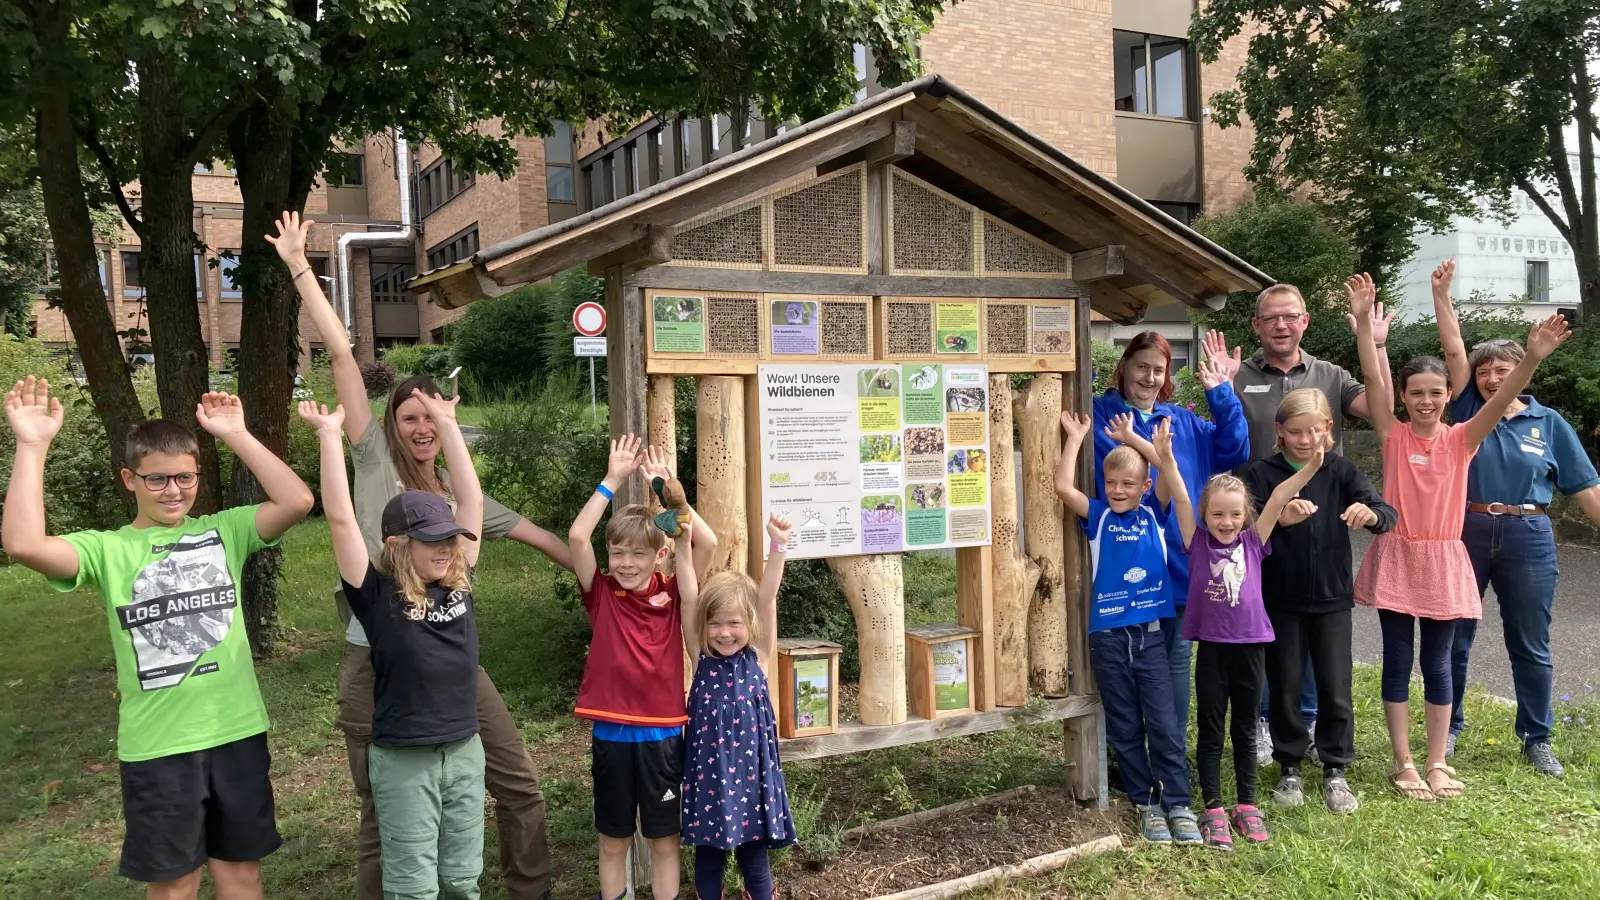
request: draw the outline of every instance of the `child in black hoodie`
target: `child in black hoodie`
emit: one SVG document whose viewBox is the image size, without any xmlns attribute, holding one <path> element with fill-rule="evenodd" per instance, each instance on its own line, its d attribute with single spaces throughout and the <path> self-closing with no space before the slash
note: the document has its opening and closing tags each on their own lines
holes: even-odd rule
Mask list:
<svg viewBox="0 0 1600 900">
<path fill-rule="evenodd" d="M 1353 563 L 1349 529 L 1364 528 L 1376 535 L 1394 528 L 1398 513 L 1381 498 L 1354 462 L 1327 452 L 1323 466 L 1284 510 L 1271 537 L 1271 552 L 1262 563 L 1263 600 L 1276 637 L 1267 652 L 1273 756 L 1281 766 L 1280 783 L 1272 798 L 1279 805 L 1298 806 L 1304 802 L 1300 768 L 1309 746 L 1308 729 L 1300 711 L 1299 694 L 1307 657 L 1312 661 L 1320 704 L 1316 741 L 1324 770 L 1323 800 L 1330 813 L 1352 813 L 1359 805 L 1343 774 L 1355 755 L 1351 692 L 1352 656 Z M 1245 481 L 1258 508 L 1321 449 L 1332 448 L 1332 413 L 1325 395 L 1317 389 L 1299 389 L 1286 395 L 1275 417 L 1280 453 L 1257 460 L 1247 469 Z"/>
</svg>

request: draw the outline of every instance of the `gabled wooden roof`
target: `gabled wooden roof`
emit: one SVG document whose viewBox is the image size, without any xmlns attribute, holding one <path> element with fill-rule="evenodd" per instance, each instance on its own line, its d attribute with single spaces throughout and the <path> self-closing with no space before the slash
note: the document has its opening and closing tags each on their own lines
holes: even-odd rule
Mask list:
<svg viewBox="0 0 1600 900">
<path fill-rule="evenodd" d="M 875 148 L 913 135 L 914 151 L 894 164 L 924 181 L 1052 245 L 1070 252 L 1117 245 L 1125 248 L 1123 273 L 1092 283 L 1092 308 L 1119 321 L 1135 317 L 1147 306 L 1175 301 L 1196 307 L 1216 307 L 1228 292 L 1261 290 L 1272 278 L 988 107 L 939 76 L 929 76 L 875 96 L 589 212 L 483 248 L 469 260 L 422 274 L 411 282 L 413 291 L 430 293 L 442 306 L 453 307 L 547 277 L 574 265 L 599 260 L 633 245 L 665 246 L 673 227 L 771 188 L 790 178 L 871 155 Z"/>
</svg>

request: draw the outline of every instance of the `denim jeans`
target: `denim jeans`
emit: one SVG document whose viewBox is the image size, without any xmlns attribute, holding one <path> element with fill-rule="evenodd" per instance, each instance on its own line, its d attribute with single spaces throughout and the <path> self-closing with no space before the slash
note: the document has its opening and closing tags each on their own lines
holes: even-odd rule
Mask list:
<svg viewBox="0 0 1600 900">
<path fill-rule="evenodd" d="M 1480 592 L 1493 585 L 1500 608 L 1504 638 L 1512 670 L 1517 708 L 1515 730 L 1525 744 L 1548 742 L 1553 726 L 1552 698 L 1553 672 L 1550 650 L 1550 627 L 1558 571 L 1555 545 L 1550 520 L 1545 516 L 1514 517 L 1468 512 L 1462 536 L 1472 562 Z M 1463 704 L 1468 662 L 1478 623 L 1475 619 L 1457 622 L 1452 657 L 1454 686 L 1451 732 L 1459 733 L 1464 727 Z"/>
<path fill-rule="evenodd" d="M 1190 806 L 1191 798 L 1185 754 L 1173 714 L 1172 681 L 1163 630 L 1164 622 L 1100 630 L 1089 635 L 1090 663 L 1100 692 L 1108 741 L 1115 752 L 1124 785 L 1131 802 L 1139 806 Z"/>
<path fill-rule="evenodd" d="M 1185 745 L 1190 708 L 1192 683 L 1191 666 L 1193 642 L 1181 639 L 1185 609 L 1179 608 L 1176 612 L 1176 617 L 1161 619 L 1160 624 L 1163 634 L 1170 675 L 1172 700 L 1180 749 Z"/>
<path fill-rule="evenodd" d="M 1300 705 L 1302 717 L 1308 726 L 1314 725 L 1318 717 L 1318 698 L 1312 662 L 1308 656 L 1305 664 L 1301 687 Z M 1263 692 L 1259 718 L 1268 719 L 1269 713 L 1271 691 L 1269 674 L 1269 684 Z"/>
</svg>

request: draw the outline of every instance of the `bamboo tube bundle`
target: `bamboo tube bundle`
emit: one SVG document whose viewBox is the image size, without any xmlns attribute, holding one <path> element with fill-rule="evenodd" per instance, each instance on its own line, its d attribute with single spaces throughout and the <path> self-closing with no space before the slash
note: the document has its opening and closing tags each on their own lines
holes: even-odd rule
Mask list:
<svg viewBox="0 0 1600 900">
<path fill-rule="evenodd" d="M 1018 541 L 1018 509 L 1013 457 L 1013 418 L 1010 382 L 1008 374 L 991 374 L 990 379 L 990 476 L 991 480 L 993 597 L 996 632 L 995 653 L 996 704 L 1000 706 L 1024 706 L 1028 695 L 1028 630 L 1029 612 L 1040 574 L 1039 565 L 1022 553 Z"/>
<path fill-rule="evenodd" d="M 901 557 L 898 553 L 873 555 L 829 558 L 828 563 L 848 599 L 855 621 L 859 644 L 861 672 L 859 692 L 859 718 L 863 725 L 894 725 L 906 722 L 907 706 L 904 596 Z"/>
<path fill-rule="evenodd" d="M 1067 610 L 1064 573 L 1064 507 L 1054 493 L 1053 479 L 1061 451 L 1062 380 L 1059 374 L 1042 374 L 1035 377 L 1021 393 L 1017 406 L 1022 444 L 1022 454 L 1026 553 L 1040 569 L 1029 615 L 1029 673 L 1035 689 L 1047 697 L 1066 696 L 1068 688 L 1066 617 Z"/>
</svg>

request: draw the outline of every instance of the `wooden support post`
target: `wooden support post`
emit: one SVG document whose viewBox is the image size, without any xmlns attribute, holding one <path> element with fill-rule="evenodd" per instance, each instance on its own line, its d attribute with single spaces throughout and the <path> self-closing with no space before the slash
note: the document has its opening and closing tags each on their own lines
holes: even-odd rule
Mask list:
<svg viewBox="0 0 1600 900">
<path fill-rule="evenodd" d="M 763 576 L 766 563 L 764 552 L 769 540 L 766 534 L 766 522 L 763 507 L 763 490 L 764 479 L 761 452 L 760 388 L 758 375 L 744 376 L 744 415 L 746 459 L 748 463 L 743 473 L 745 481 L 748 543 L 746 573 L 759 584 Z M 774 675 L 773 665 L 776 658 L 778 634 L 763 634 L 761 645 L 758 649 L 764 674 L 770 682 Z"/>
<path fill-rule="evenodd" d="M 749 542 L 746 518 L 746 449 L 744 379 L 739 376 L 701 376 L 699 381 L 696 429 L 697 459 L 697 510 L 717 535 L 719 543 L 711 565 L 712 570 L 747 571 Z"/>
<path fill-rule="evenodd" d="M 1039 565 L 1023 554 L 1018 542 L 1018 513 L 1014 458 L 1012 393 L 1008 374 L 990 374 L 990 475 L 992 523 L 993 609 L 995 634 L 994 701 L 998 706 L 1015 707 L 1026 705 L 1028 696 L 1028 616 L 1040 574 Z"/>
<path fill-rule="evenodd" d="M 1122 245 L 1109 245 L 1072 253 L 1072 274 L 1073 280 L 1084 283 L 1103 279 L 1124 274 L 1125 267 L 1126 247 Z"/>
<path fill-rule="evenodd" d="M 1073 695 L 1095 694 L 1096 688 L 1089 663 L 1088 628 L 1092 579 L 1086 539 L 1079 528 L 1070 528 L 1064 548 L 1064 582 L 1069 670 L 1068 683 Z M 1094 715 L 1068 720 L 1064 733 L 1065 758 L 1073 763 L 1069 778 L 1069 790 L 1078 800 L 1096 800 L 1103 810 L 1108 800 L 1103 711 Z M 1090 337 L 1086 328 L 1080 328 L 1076 347 L 1079 369 L 1065 376 L 1064 405 L 1074 411 L 1088 414 L 1092 409 L 1092 374 L 1087 362 L 1091 357 Z M 1078 468 L 1080 487 L 1092 496 L 1095 492 L 1092 443 L 1087 442 L 1081 450 Z M 1088 322 L 1089 300 L 1081 297 L 1077 305 L 1077 322 Z"/>
<path fill-rule="evenodd" d="M 648 438 L 650 445 L 665 448 L 671 457 L 671 468 L 675 475 L 678 469 L 676 428 L 675 389 L 676 377 L 672 375 L 653 374 L 648 376 L 647 398 Z M 659 509 L 659 502 L 652 497 L 652 506 Z"/>
<path fill-rule="evenodd" d="M 899 725 L 907 720 L 903 573 L 901 555 L 896 553 L 861 556 L 828 558 L 828 563 L 849 601 L 855 621 L 859 644 L 861 673 L 858 698 L 860 722 L 864 725 Z"/>
<path fill-rule="evenodd" d="M 1062 410 L 1062 376 L 1051 373 L 1036 376 L 1022 392 L 1018 411 L 1022 443 L 1026 553 L 1041 569 L 1029 616 L 1029 663 L 1031 680 L 1035 689 L 1049 698 L 1068 694 L 1067 612 L 1063 568 L 1064 519 L 1063 506 L 1054 493 L 1053 480 L 1061 449 L 1060 414 Z"/>
<path fill-rule="evenodd" d="M 607 315 L 609 326 L 607 365 L 610 432 L 613 439 L 629 434 L 647 436 L 645 353 L 645 302 L 643 289 L 623 284 L 621 266 L 606 271 L 605 284 Z M 646 501 L 650 491 L 642 476 L 628 479 L 615 493 L 614 508 Z"/>
<path fill-rule="evenodd" d="M 979 633 L 973 642 L 970 683 L 976 711 L 983 712 L 993 710 L 997 704 L 996 679 L 996 616 L 992 579 L 993 567 L 991 546 L 956 548 L 957 581 L 957 621 L 962 625 L 976 629 Z"/>
</svg>

